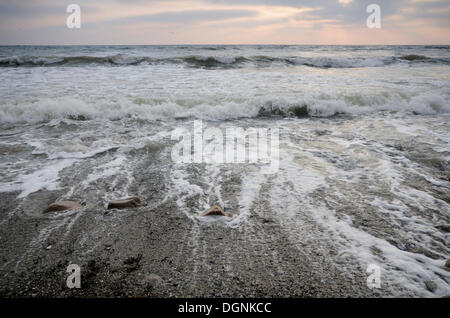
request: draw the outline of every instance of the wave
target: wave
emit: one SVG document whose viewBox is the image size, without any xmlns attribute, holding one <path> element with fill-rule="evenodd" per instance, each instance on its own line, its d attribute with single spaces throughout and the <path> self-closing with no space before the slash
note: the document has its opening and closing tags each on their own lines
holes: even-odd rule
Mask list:
<svg viewBox="0 0 450 318">
<path fill-rule="evenodd" d="M 430 58 L 427 57 L 422 55 L 411 54 L 409 55 L 402 56 L 399 58 L 405 60 L 410 61 L 424 61 Z"/>
<path fill-rule="evenodd" d="M 194 55 L 164 58 L 157 58 L 145 56 L 128 56 L 120 55 L 102 56 L 104 57 L 94 56 L 16 56 L 0 58 L 0 67 L 66 66 L 86 66 L 90 65 L 121 66 L 164 64 L 183 64 L 189 67 L 200 68 L 226 68 L 241 67 L 245 65 L 252 65 L 258 67 L 269 66 L 275 64 L 289 66 L 305 66 L 317 68 L 351 68 L 374 67 L 381 67 L 397 63 L 421 63 L 450 64 L 450 58 L 435 58 L 412 54 L 398 57 L 358 57 L 354 58 L 340 57 L 289 57 L 267 56 L 253 56 L 249 57 L 239 56 L 206 56 Z"/>
<path fill-rule="evenodd" d="M 350 95 L 325 95 L 325 94 L 286 98 L 269 96 L 245 98 L 241 97 L 221 99 L 210 97 L 162 99 L 153 99 L 116 97 L 108 100 L 70 97 L 27 99 L 21 101 L 5 102 L 0 103 L 0 123 L 8 124 L 21 123 L 36 123 L 49 122 L 53 120 L 65 120 L 71 123 L 87 124 L 91 120 L 128 120 L 163 121 L 192 118 L 196 118 L 208 120 L 230 120 L 244 118 L 279 117 L 330 117 L 338 115 L 344 115 L 353 116 L 385 111 L 427 115 L 446 114 L 450 113 L 450 96 L 446 92 L 424 93 L 407 97 L 403 95 L 394 93 L 382 93 L 371 95 L 360 93 L 354 93 Z"/>
<path fill-rule="evenodd" d="M 221 67 L 226 67 L 233 66 L 252 61 L 248 59 L 242 56 L 232 57 L 216 57 L 210 56 L 206 57 L 200 56 L 189 56 L 181 58 L 182 61 L 192 66 L 208 68 Z"/>
<path fill-rule="evenodd" d="M 432 45 L 427 45 L 429 46 L 424 46 L 424 49 L 436 49 L 449 50 L 450 48 L 450 46 L 433 45 Z"/>
<path fill-rule="evenodd" d="M 0 59 L 0 66 L 6 67 L 9 66 L 59 66 L 61 65 L 66 66 L 81 66 L 94 64 L 101 65 L 137 65 L 142 63 L 151 61 L 152 60 L 146 57 L 125 57 L 118 55 L 113 56 L 98 57 L 94 56 L 78 56 L 56 57 L 34 56 L 18 56 L 3 58 Z"/>
</svg>

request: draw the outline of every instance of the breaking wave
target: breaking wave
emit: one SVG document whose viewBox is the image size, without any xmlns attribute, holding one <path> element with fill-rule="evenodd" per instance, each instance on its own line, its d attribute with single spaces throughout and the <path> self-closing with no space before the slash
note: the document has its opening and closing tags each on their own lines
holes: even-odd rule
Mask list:
<svg viewBox="0 0 450 318">
<path fill-rule="evenodd" d="M 0 105 L 0 123 L 33 123 L 46 122 L 56 119 L 64 119 L 81 122 L 91 120 L 112 120 L 131 119 L 152 121 L 157 120 L 171 120 L 191 118 L 196 118 L 208 120 L 230 120 L 244 118 L 285 117 L 330 117 L 338 115 L 352 116 L 384 111 L 393 112 L 402 112 L 414 114 L 432 115 L 450 113 L 450 98 L 449 94 L 425 93 L 409 97 L 394 94 L 381 94 L 369 96 L 361 94 L 333 96 L 329 95 L 294 97 L 288 98 L 267 96 L 258 98 L 230 98 L 219 100 L 205 97 L 167 100 L 137 98 L 133 99 L 122 97 L 108 100 L 70 97 L 28 99 L 12 102 L 3 101 Z"/>
</svg>

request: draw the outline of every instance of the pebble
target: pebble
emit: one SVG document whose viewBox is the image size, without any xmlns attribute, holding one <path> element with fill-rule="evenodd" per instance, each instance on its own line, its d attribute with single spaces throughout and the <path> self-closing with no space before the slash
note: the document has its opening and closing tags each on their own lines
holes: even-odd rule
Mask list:
<svg viewBox="0 0 450 318">
<path fill-rule="evenodd" d="M 52 204 L 43 211 L 44 213 L 53 212 L 57 212 L 69 210 L 74 210 L 83 208 L 83 207 L 80 203 L 72 201 L 62 201 L 60 202 L 56 202 Z"/>
<path fill-rule="evenodd" d="M 425 285 L 428 291 L 433 292 L 437 289 L 437 284 L 433 281 L 425 281 Z"/>
<path fill-rule="evenodd" d="M 131 197 L 129 198 L 123 199 L 110 201 L 107 208 L 110 209 L 124 209 L 135 208 L 141 206 L 141 202 L 140 198 L 136 197 Z"/>
</svg>

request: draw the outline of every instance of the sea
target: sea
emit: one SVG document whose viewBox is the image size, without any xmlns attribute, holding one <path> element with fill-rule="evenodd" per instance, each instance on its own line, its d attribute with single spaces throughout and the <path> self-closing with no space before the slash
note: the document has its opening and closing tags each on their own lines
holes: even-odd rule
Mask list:
<svg viewBox="0 0 450 318">
<path fill-rule="evenodd" d="M 380 268 L 380 285 L 394 295 L 438 297 L 450 294 L 450 272 L 444 265 L 450 253 L 450 46 L 319 46 L 297 45 L 177 45 L 173 46 L 0 46 L 0 193 L 15 193 L 16 208 L 7 213 L 39 218 L 43 213 L 31 205 L 55 192 L 58 200 L 82 201 L 88 208 L 105 209 L 108 200 L 134 196 L 144 197 L 148 206 L 155 207 L 169 200 L 178 207 L 169 213 L 183 213 L 196 224 L 207 226 L 227 226 L 238 229 L 251 223 L 255 212 L 280 225 L 290 242 L 298 247 L 323 250 L 347 274 Z M 225 134 L 230 129 L 278 131 L 277 168 L 272 174 L 263 174 L 260 162 L 173 161 L 173 150 L 178 141 L 173 131 L 193 132 L 198 126 Z M 210 219 L 200 215 L 216 203 L 228 213 L 230 217 Z M 212 140 L 204 137 L 203 144 Z"/>
</svg>

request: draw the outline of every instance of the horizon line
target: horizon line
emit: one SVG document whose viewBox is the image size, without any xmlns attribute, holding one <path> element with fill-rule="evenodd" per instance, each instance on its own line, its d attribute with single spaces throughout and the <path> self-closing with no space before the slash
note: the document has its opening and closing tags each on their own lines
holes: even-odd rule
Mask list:
<svg viewBox="0 0 450 318">
<path fill-rule="evenodd" d="M 450 46 L 450 42 L 449 44 L 436 43 L 432 44 L 256 44 L 249 44 L 251 43 L 243 44 L 210 44 L 205 43 L 187 44 L 181 43 L 179 44 L 0 44 L 0 46 L 46 46 L 201 46 L 199 45 L 206 46 Z"/>
</svg>

